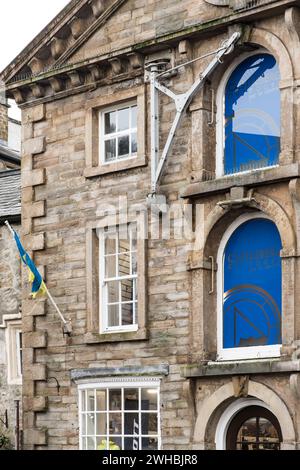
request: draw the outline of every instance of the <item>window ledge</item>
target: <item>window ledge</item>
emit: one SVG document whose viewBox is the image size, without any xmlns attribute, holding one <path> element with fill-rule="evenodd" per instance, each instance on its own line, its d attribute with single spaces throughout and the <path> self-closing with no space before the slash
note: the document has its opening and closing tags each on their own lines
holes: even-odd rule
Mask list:
<svg viewBox="0 0 300 470">
<path fill-rule="evenodd" d="M 121 171 L 137 168 L 144 166 L 147 164 L 145 156 L 140 156 L 132 158 L 121 160 L 112 163 L 106 164 L 101 165 L 97 167 L 87 167 L 84 171 L 84 176 L 87 178 L 109 174 Z"/>
<path fill-rule="evenodd" d="M 254 187 L 267 184 L 296 178 L 300 176 L 300 165 L 297 163 L 288 165 L 284 165 L 262 169 L 258 169 L 243 173 L 239 173 L 235 175 L 225 176 L 213 180 L 194 183 L 190 184 L 181 196 L 182 198 L 197 197 L 201 197 L 213 194 L 222 193 L 234 187 Z"/>
<path fill-rule="evenodd" d="M 265 374 L 291 373 L 300 372 L 300 360 L 292 361 L 284 361 L 280 359 L 267 359 L 265 360 L 260 360 L 217 362 L 209 362 L 204 365 L 186 365 L 181 370 L 181 374 L 183 378 L 204 377 L 221 376 Z"/>
<path fill-rule="evenodd" d="M 103 368 L 79 369 L 75 370 L 71 370 L 71 378 L 76 384 L 82 381 L 100 379 L 100 378 L 117 377 L 142 377 L 169 376 L 169 365 L 165 363 L 157 365 L 151 366 L 129 366 L 125 367 Z"/>
<path fill-rule="evenodd" d="M 90 332 L 85 335 L 85 344 L 94 344 L 109 343 L 118 342 L 135 341 L 139 341 L 148 340 L 149 337 L 148 330 L 144 328 L 137 331 L 122 332 L 101 334 L 97 333 L 92 333 Z"/>
</svg>

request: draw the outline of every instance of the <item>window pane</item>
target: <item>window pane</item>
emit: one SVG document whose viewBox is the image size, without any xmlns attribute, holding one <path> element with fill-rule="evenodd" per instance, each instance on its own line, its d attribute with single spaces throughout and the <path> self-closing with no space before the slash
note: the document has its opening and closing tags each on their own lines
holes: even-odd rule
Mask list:
<svg viewBox="0 0 300 470">
<path fill-rule="evenodd" d="M 85 390 L 81 392 L 81 397 L 82 411 L 86 411 L 86 392 Z"/>
<path fill-rule="evenodd" d="M 119 110 L 118 113 L 118 131 L 123 131 L 129 129 L 129 108 L 124 108 L 126 109 Z"/>
<path fill-rule="evenodd" d="M 120 302 L 119 301 L 119 282 L 117 281 L 111 281 L 107 282 L 108 300 L 108 304 Z"/>
<path fill-rule="evenodd" d="M 134 286 L 135 280 L 131 279 L 121 280 L 121 301 L 124 302 L 130 302 L 136 299 L 133 298 L 134 292 Z"/>
<path fill-rule="evenodd" d="M 122 438 L 119 436 L 110 436 L 109 439 L 109 450 L 111 451 L 115 451 L 122 450 Z"/>
<path fill-rule="evenodd" d="M 108 278 L 115 278 L 116 276 L 116 255 L 111 255 L 113 256 L 109 256 L 105 257 L 105 277 Z"/>
<path fill-rule="evenodd" d="M 158 439 L 156 438 L 150 437 L 152 438 L 143 438 L 142 441 L 142 450 L 158 450 Z"/>
<path fill-rule="evenodd" d="M 116 159 L 116 140 L 114 139 L 106 141 L 105 142 L 105 161 L 112 161 Z"/>
<path fill-rule="evenodd" d="M 85 437 L 84 438 L 83 437 L 81 441 L 82 443 L 82 450 L 87 450 L 87 444 L 86 440 L 87 441 Z"/>
<path fill-rule="evenodd" d="M 81 433 L 82 435 L 86 435 L 87 434 L 86 429 L 86 414 L 81 414 Z"/>
<path fill-rule="evenodd" d="M 139 422 L 139 414 L 137 413 L 125 413 L 124 416 L 125 435 L 135 435 L 140 433 Z"/>
<path fill-rule="evenodd" d="M 131 266 L 132 271 L 131 275 L 136 275 L 137 273 L 137 253 L 135 252 L 133 252 L 131 256 L 132 268 Z"/>
<path fill-rule="evenodd" d="M 123 450 L 132 450 L 136 451 L 139 450 L 139 437 L 137 436 L 135 437 L 125 437 L 124 441 L 124 445 L 125 449 Z"/>
<path fill-rule="evenodd" d="M 123 136 L 118 138 L 118 156 L 121 157 L 125 157 L 129 155 L 129 136 Z"/>
<path fill-rule="evenodd" d="M 109 407 L 110 411 L 117 411 L 122 409 L 121 400 L 121 390 L 119 389 L 115 389 L 117 390 L 110 390 L 109 395 Z"/>
<path fill-rule="evenodd" d="M 130 250 L 130 241 L 128 238 L 128 233 L 126 234 L 122 237 L 122 233 L 120 234 L 119 243 L 119 253 L 123 253 L 131 251 Z"/>
<path fill-rule="evenodd" d="M 116 277 L 117 262 L 117 258 L 114 254 L 113 256 L 106 256 L 105 259 L 105 275 L 106 279 L 110 279 L 114 277 Z"/>
<path fill-rule="evenodd" d="M 95 442 L 96 442 L 94 437 L 88 437 L 87 440 L 87 450 L 95 450 Z"/>
<path fill-rule="evenodd" d="M 87 413 L 87 435 L 93 436 L 95 433 L 95 417 L 94 413 Z"/>
<path fill-rule="evenodd" d="M 107 403 L 106 396 L 106 390 L 96 390 L 96 411 L 106 411 L 106 401 Z"/>
<path fill-rule="evenodd" d="M 97 413 L 96 416 L 96 434 L 99 435 L 105 435 L 107 431 L 106 424 L 107 426 L 107 414 L 105 413 Z"/>
<path fill-rule="evenodd" d="M 108 327 L 115 327 L 120 326 L 119 315 L 119 304 L 115 305 L 108 306 L 108 323 L 107 321 Z"/>
<path fill-rule="evenodd" d="M 136 128 L 137 126 L 137 106 L 133 106 L 132 108 L 131 106 L 131 128 Z"/>
<path fill-rule="evenodd" d="M 133 325 L 134 323 L 134 306 L 131 302 L 131 304 L 122 304 L 122 325 L 125 326 Z"/>
<path fill-rule="evenodd" d="M 130 410 L 134 411 L 139 409 L 139 393 L 138 389 L 125 389 L 124 392 L 124 406 L 125 410 Z"/>
<path fill-rule="evenodd" d="M 114 133 L 116 130 L 116 112 L 105 113 L 105 134 L 107 134 Z"/>
<path fill-rule="evenodd" d="M 99 436 L 96 438 L 97 450 L 103 450 L 101 451 L 107 450 L 108 446 L 108 443 L 106 435 L 102 435 L 104 436 Z"/>
<path fill-rule="evenodd" d="M 116 235 L 114 234 L 110 234 L 112 235 L 107 235 L 105 239 L 105 255 L 114 255 L 116 252 Z"/>
<path fill-rule="evenodd" d="M 121 413 L 111 413 L 109 416 L 109 434 L 112 435 L 121 435 L 122 433 L 122 417 Z"/>
<path fill-rule="evenodd" d="M 126 254 L 121 254 L 118 259 L 119 261 L 119 276 L 130 276 L 130 253 L 124 253 Z"/>
<path fill-rule="evenodd" d="M 95 409 L 95 393 L 93 389 L 91 390 L 87 390 L 87 411 L 94 411 Z"/>
<path fill-rule="evenodd" d="M 131 135 L 131 152 L 132 154 L 136 154 L 137 152 L 137 134 L 135 133 Z"/>
<path fill-rule="evenodd" d="M 158 390 L 156 389 L 142 389 L 141 394 L 142 406 L 142 410 L 157 410 L 158 408 Z"/>
<path fill-rule="evenodd" d="M 145 413 L 143 414 L 142 415 L 142 434 L 145 435 L 149 434 L 152 435 L 156 435 L 158 431 L 157 413 Z"/>
</svg>

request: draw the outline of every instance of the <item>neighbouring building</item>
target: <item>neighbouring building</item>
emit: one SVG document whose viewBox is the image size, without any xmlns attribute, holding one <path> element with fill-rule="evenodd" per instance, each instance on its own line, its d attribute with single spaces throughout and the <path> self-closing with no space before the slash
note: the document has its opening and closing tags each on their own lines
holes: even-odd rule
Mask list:
<svg viewBox="0 0 300 470">
<path fill-rule="evenodd" d="M 298 301 L 300 282 L 300 140 L 299 35 L 300 13 L 297 1 L 287 0 L 80 0 L 71 2 L 1 74 L 9 98 L 14 98 L 22 110 L 22 229 L 24 246 L 32 255 L 62 313 L 72 324 L 72 335 L 63 334 L 61 321 L 48 299 L 28 300 L 28 284 L 23 287 L 22 318 L 23 344 L 23 408 L 24 448 L 29 449 L 267 449 L 300 449 L 300 305 Z M 175 103 L 177 111 L 175 137 L 169 133 L 175 116 Z"/>
<path fill-rule="evenodd" d="M 16 429 L 17 425 L 17 409 L 21 410 L 22 396 L 22 342 L 21 297 L 21 263 L 10 234 L 4 224 L 7 219 L 19 231 L 21 227 L 21 183 L 20 160 L 20 149 L 16 140 L 20 126 L 14 121 L 16 127 L 13 138 L 11 135 L 11 130 L 7 113 L 8 109 L 7 103 L 4 99 L 0 104 L 0 434 L 9 438 L 12 446 L 17 447 Z M 21 431 L 21 420 L 18 427 Z M 19 445 L 21 440 L 19 432 Z"/>
</svg>

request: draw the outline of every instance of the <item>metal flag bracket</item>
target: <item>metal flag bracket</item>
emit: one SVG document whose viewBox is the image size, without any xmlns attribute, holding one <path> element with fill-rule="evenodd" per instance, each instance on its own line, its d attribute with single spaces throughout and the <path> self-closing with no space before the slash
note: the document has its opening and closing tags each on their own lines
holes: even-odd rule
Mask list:
<svg viewBox="0 0 300 470">
<path fill-rule="evenodd" d="M 222 57 L 232 52 L 241 35 L 239 32 L 235 32 L 229 39 L 224 42 L 220 48 L 195 59 L 170 69 L 162 71 L 166 63 L 165 61 L 153 62 L 147 64 L 147 69 L 150 73 L 151 107 L 151 193 L 148 198 L 151 204 L 156 200 L 157 187 L 159 183 L 166 161 L 174 140 L 175 135 L 185 112 L 196 94 L 200 91 L 209 75 L 215 70 L 222 61 Z M 168 76 L 184 66 L 189 65 L 211 55 L 216 55 L 213 59 L 186 93 L 176 94 L 160 82 L 159 80 Z M 176 115 L 173 122 L 163 150 L 161 156 L 159 156 L 159 91 L 169 97 L 174 101 L 176 109 Z"/>
</svg>

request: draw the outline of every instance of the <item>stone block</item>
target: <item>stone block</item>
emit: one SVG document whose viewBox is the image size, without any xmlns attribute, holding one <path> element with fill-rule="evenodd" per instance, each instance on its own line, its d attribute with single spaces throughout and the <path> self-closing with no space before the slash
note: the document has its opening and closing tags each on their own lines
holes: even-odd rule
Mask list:
<svg viewBox="0 0 300 470">
<path fill-rule="evenodd" d="M 32 348 L 34 349 L 43 348 L 47 347 L 47 334 L 44 332 L 32 332 L 34 333 L 29 333 L 24 335 L 24 347 L 27 348 Z"/>
<path fill-rule="evenodd" d="M 23 209 L 22 207 L 23 213 L 23 217 L 28 218 L 32 218 L 43 217 L 45 214 L 45 201 L 40 201 L 30 204 L 23 204 Z"/>
<path fill-rule="evenodd" d="M 46 302 L 43 298 L 42 300 L 24 300 L 22 304 L 23 317 L 27 316 L 42 316 L 46 315 Z"/>
<path fill-rule="evenodd" d="M 23 118 L 26 124 L 27 123 L 32 123 L 42 121 L 45 117 L 45 104 L 41 104 L 25 110 L 24 111 Z"/>
<path fill-rule="evenodd" d="M 22 188 L 27 188 L 29 187 L 41 185 L 45 183 L 45 170 L 43 169 L 37 169 L 35 170 L 22 172 Z"/>
<path fill-rule="evenodd" d="M 46 138 L 44 137 L 35 137 L 37 138 L 27 139 L 23 145 L 23 155 L 36 155 L 45 152 L 46 146 Z"/>
<path fill-rule="evenodd" d="M 45 247 L 45 237 L 44 233 L 41 233 L 41 234 L 29 236 L 26 236 L 24 242 L 25 247 L 26 245 L 26 250 L 29 251 L 36 251 L 43 250 Z"/>
</svg>

